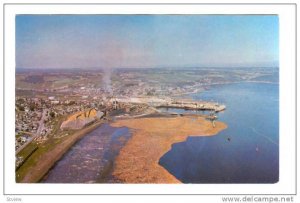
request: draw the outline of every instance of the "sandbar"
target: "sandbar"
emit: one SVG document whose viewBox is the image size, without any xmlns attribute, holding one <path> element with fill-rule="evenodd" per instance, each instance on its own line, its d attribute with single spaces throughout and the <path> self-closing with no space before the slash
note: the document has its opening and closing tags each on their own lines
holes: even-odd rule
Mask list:
<svg viewBox="0 0 300 203">
<path fill-rule="evenodd" d="M 184 141 L 186 140 L 188 136 L 213 136 L 227 127 L 225 123 L 220 122 L 216 122 L 214 128 L 211 122 L 202 117 L 188 116 L 179 116 L 177 117 L 170 117 L 166 118 L 162 117 L 140 118 L 117 120 L 110 125 L 114 127 L 128 127 L 132 134 L 132 136 L 121 150 L 115 161 L 115 165 L 112 174 L 122 182 L 127 183 L 180 183 L 180 181 L 166 170 L 166 169 L 159 165 L 159 159 L 167 152 L 171 149 L 172 144 Z"/>
</svg>

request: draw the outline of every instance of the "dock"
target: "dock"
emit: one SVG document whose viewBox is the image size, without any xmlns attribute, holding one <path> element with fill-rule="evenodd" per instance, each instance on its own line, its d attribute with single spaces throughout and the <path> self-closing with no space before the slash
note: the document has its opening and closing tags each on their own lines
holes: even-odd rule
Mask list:
<svg viewBox="0 0 300 203">
<path fill-rule="evenodd" d="M 197 101 L 186 99 L 176 100 L 178 99 L 165 98 L 145 97 L 141 97 L 137 98 L 115 98 L 111 101 L 114 102 L 124 103 L 131 104 L 146 104 L 155 108 L 175 108 L 189 110 L 206 110 L 211 111 L 218 112 L 222 111 L 226 109 L 226 106 L 222 104 L 216 103 L 218 102 L 202 101 Z"/>
<path fill-rule="evenodd" d="M 218 112 L 222 111 L 226 109 L 226 107 L 225 105 L 214 102 L 200 101 L 173 101 L 173 102 L 162 104 L 157 106 L 157 108 L 176 108 L 188 110 L 207 110 L 211 111 Z"/>
</svg>

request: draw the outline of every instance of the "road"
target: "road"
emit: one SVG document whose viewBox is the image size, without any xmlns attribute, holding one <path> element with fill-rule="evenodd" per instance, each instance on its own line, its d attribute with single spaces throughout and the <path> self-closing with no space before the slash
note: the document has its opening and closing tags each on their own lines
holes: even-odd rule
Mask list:
<svg viewBox="0 0 300 203">
<path fill-rule="evenodd" d="M 26 143 L 21 146 L 21 147 L 17 149 L 15 153 L 16 155 L 23 149 L 28 145 L 36 138 L 42 134 L 40 133 L 44 130 L 45 126 L 44 121 L 46 116 L 47 110 L 48 109 L 44 109 L 42 115 L 41 119 L 39 123 L 39 126 L 36 133 L 32 135 L 33 136 L 29 138 Z"/>
<path fill-rule="evenodd" d="M 45 109 L 43 109 L 42 117 L 39 123 L 39 127 L 38 128 L 35 136 L 33 137 L 37 137 L 40 136 L 41 133 L 44 129 L 44 125 L 45 127 L 44 121 L 46 116 L 47 110 Z"/>
</svg>

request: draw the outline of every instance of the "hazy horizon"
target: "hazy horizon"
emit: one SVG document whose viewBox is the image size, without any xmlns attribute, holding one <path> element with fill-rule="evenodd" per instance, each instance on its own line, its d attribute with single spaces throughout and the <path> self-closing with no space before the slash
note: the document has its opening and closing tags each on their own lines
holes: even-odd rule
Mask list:
<svg viewBox="0 0 300 203">
<path fill-rule="evenodd" d="M 118 67 L 110 68 L 110 70 L 119 70 L 126 69 L 130 70 L 141 69 L 157 69 L 176 70 L 183 70 L 212 69 L 279 69 L 279 66 L 232 66 L 216 67 L 210 66 L 212 67 L 206 66 L 208 67 L 187 66 L 183 67 Z M 40 67 L 40 68 L 20 67 L 16 67 L 16 70 L 106 70 L 106 68 L 104 67 L 56 67 L 46 68 Z"/>
<path fill-rule="evenodd" d="M 121 68 L 182 68 L 187 67 L 218 68 L 267 67 L 278 67 L 279 55 L 279 39 L 278 16 L 274 15 L 16 15 L 16 69 L 75 69 L 86 68 L 90 69 Z"/>
</svg>

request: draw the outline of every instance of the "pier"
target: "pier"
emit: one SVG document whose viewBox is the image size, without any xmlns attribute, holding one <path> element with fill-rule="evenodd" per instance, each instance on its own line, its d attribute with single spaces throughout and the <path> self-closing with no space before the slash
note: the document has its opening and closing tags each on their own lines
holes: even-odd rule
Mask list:
<svg viewBox="0 0 300 203">
<path fill-rule="evenodd" d="M 157 108 L 178 108 L 188 110 L 206 110 L 218 112 L 222 111 L 226 109 L 226 107 L 225 105 L 213 102 L 199 101 L 173 101 L 173 102 L 162 104 L 157 106 Z"/>
<path fill-rule="evenodd" d="M 110 102 L 115 102 L 131 104 L 146 104 L 153 107 L 158 108 L 175 108 L 189 110 L 206 110 L 211 111 L 218 112 L 222 111 L 226 109 L 226 106 L 222 104 L 216 103 L 218 102 L 201 101 L 187 100 L 189 99 L 183 100 L 184 99 L 179 100 L 168 98 L 145 97 L 139 97 L 137 98 L 115 98 Z"/>
</svg>

